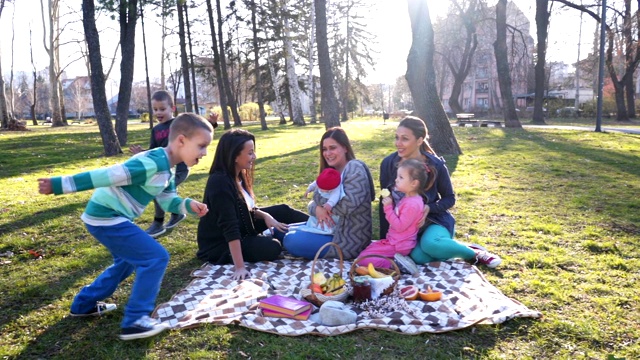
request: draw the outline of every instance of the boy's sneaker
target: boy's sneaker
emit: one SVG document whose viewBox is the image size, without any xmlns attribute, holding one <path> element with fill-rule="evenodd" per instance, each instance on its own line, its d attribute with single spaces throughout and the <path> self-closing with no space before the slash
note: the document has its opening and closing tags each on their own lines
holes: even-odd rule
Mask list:
<svg viewBox="0 0 640 360">
<path fill-rule="evenodd" d="M 122 340 L 129 340 L 145 338 L 153 336 L 160 333 L 169 328 L 170 327 L 166 324 L 161 323 L 154 319 L 147 316 L 143 316 L 134 323 L 131 327 L 123 328 L 119 337 Z"/>
<path fill-rule="evenodd" d="M 166 230 L 167 229 L 171 229 L 177 225 L 187 217 L 187 215 L 185 214 L 171 214 L 169 222 L 165 225 Z"/>
<path fill-rule="evenodd" d="M 476 263 L 480 263 L 485 265 L 490 268 L 494 268 L 498 266 L 502 261 L 500 257 L 494 254 L 490 253 L 486 251 L 479 251 L 477 252 L 476 253 Z"/>
<path fill-rule="evenodd" d="M 396 264 L 402 273 L 413 275 L 419 273 L 419 268 L 415 263 L 409 256 L 405 256 L 397 252 L 394 256 L 394 260 Z"/>
<path fill-rule="evenodd" d="M 101 316 L 106 313 L 117 309 L 117 305 L 115 304 L 101 302 L 97 302 L 95 306 L 89 312 L 85 313 L 76 313 L 70 312 L 70 316 L 75 317 Z"/>
<path fill-rule="evenodd" d="M 156 238 L 157 237 L 165 233 L 166 232 L 166 228 L 165 227 L 162 223 L 157 221 L 153 221 L 150 227 L 145 230 L 146 233 L 152 237 Z"/>
</svg>

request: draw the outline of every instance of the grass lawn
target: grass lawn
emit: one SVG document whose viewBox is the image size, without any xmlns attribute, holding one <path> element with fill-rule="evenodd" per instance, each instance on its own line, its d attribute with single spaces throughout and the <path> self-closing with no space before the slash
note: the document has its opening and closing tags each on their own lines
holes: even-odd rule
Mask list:
<svg viewBox="0 0 640 360">
<path fill-rule="evenodd" d="M 496 269 L 481 268 L 488 280 L 507 295 L 544 314 L 543 319 L 515 319 L 498 326 L 477 326 L 455 332 L 409 336 L 377 330 L 361 330 L 335 337 L 283 337 L 234 326 L 205 326 L 188 330 L 167 332 L 149 339 L 127 342 L 118 341 L 119 324 L 130 290 L 131 278 L 124 282 L 111 299 L 121 306 L 114 313 L 99 319 L 68 318 L 69 304 L 81 287 L 90 283 L 110 262 L 109 253 L 90 236 L 79 219 L 91 191 L 54 197 L 37 194 L 38 177 L 72 174 L 123 161 L 130 155 L 109 158 L 101 157 L 102 144 L 96 125 L 76 125 L 63 129 L 38 126 L 27 132 L 0 132 L 0 295 L 0 359 L 381 359 L 468 358 L 507 359 L 633 359 L 640 358 L 640 296 L 637 292 L 640 270 L 640 135 L 547 129 L 453 128 L 464 154 L 446 157 L 458 198 L 454 210 L 459 238 L 485 245 L 503 257 L 503 264 Z M 246 127 L 257 135 L 257 202 L 262 205 L 286 203 L 303 210 L 308 199 L 301 198 L 307 185 L 315 176 L 318 163 L 318 141 L 324 130 L 323 124 L 300 127 L 272 125 L 268 132 L 255 125 Z M 165 302 L 190 281 L 190 272 L 202 264 L 195 258 L 197 218 L 190 217 L 171 233 L 159 239 L 172 256 L 157 303 Z M 357 156 L 368 164 L 377 183 L 380 160 L 394 150 L 393 141 L 396 122 L 377 119 L 344 122 Z M 189 179 L 178 188 L 181 195 L 201 199 L 217 140 L 213 141 L 208 156 L 192 169 Z M 148 146 L 148 124 L 129 124 L 129 143 Z M 149 208 L 137 222 L 145 228 L 153 217 Z M 378 221 L 374 215 L 374 235 Z"/>
</svg>

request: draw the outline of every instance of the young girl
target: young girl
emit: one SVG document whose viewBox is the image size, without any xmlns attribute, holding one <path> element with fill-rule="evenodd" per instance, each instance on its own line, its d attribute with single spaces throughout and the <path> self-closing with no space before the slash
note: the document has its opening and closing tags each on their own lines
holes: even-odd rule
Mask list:
<svg viewBox="0 0 640 360">
<path fill-rule="evenodd" d="M 374 242 L 362 251 L 358 257 L 375 254 L 391 258 L 397 253 L 407 256 L 417 244 L 417 232 L 424 223 L 426 215 L 425 208 L 426 198 L 425 191 L 431 187 L 435 178 L 435 169 L 431 168 L 420 161 L 413 159 L 408 159 L 399 164 L 395 181 L 395 190 L 404 193 L 404 197 L 394 206 L 391 195 L 382 199 L 383 208 L 386 220 L 390 223 L 386 238 Z M 358 263 L 365 266 L 371 263 L 376 267 L 387 268 L 391 265 L 387 260 L 376 257 L 369 257 Z"/>
</svg>

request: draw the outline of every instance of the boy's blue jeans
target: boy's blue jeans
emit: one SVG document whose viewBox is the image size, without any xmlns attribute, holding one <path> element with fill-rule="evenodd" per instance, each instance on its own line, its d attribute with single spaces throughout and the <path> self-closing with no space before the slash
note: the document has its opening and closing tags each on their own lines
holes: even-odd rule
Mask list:
<svg viewBox="0 0 640 360">
<path fill-rule="evenodd" d="M 76 296 L 71 306 L 71 311 L 75 313 L 87 313 L 95 306 L 97 301 L 101 301 L 112 295 L 120 283 L 135 271 L 136 275 L 128 302 L 124 310 L 124 318 L 121 324 L 123 328 L 130 327 L 137 320 L 143 316 L 150 315 L 155 306 L 155 302 L 169 259 L 169 254 L 159 243 L 132 222 L 128 221 L 116 225 L 108 226 L 94 226 L 85 224 L 89 232 L 111 252 L 114 262 L 89 285 L 84 287 Z"/>
</svg>

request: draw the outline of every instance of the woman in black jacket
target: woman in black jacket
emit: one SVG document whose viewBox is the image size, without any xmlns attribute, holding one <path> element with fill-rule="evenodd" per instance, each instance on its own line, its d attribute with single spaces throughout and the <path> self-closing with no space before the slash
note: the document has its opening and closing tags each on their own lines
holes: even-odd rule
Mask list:
<svg viewBox="0 0 640 360">
<path fill-rule="evenodd" d="M 264 230 L 272 228 L 286 234 L 289 223 L 305 222 L 309 217 L 305 213 L 295 210 L 286 205 L 278 205 L 262 208 L 257 208 L 253 192 L 254 164 L 256 159 L 254 134 L 242 129 L 234 129 L 223 134 L 219 141 L 205 190 L 203 202 L 208 206 L 209 212 L 199 220 L 197 237 L 198 243 L 197 258 L 215 264 L 234 264 L 235 268 L 233 279 L 243 279 L 250 275 L 243 262 L 271 261 L 277 259 L 283 249 L 280 241 L 270 236 L 260 235 Z"/>
</svg>

